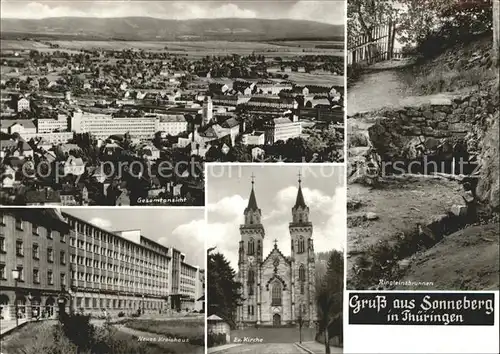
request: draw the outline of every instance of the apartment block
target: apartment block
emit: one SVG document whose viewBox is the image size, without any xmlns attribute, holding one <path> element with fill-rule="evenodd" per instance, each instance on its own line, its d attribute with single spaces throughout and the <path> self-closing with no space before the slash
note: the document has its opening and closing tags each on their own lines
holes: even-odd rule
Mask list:
<svg viewBox="0 0 500 354">
<path fill-rule="evenodd" d="M 43 311 L 49 316 L 56 316 L 58 311 L 81 312 L 96 315 L 126 313 L 163 313 L 171 311 L 190 311 L 202 309 L 204 305 L 196 300 L 204 297 L 204 277 L 199 277 L 204 271 L 185 262 L 185 255 L 178 250 L 164 246 L 141 235 L 141 230 L 109 231 L 65 212 L 61 213 L 54 209 L 31 209 L 9 208 L 2 210 L 0 241 L 0 303 L 3 318 L 15 318 L 14 301 L 16 297 L 22 316 L 31 317 L 35 311 Z M 12 277 L 12 269 L 20 269 L 20 278 L 16 285 Z"/>
<path fill-rule="evenodd" d="M 70 306 L 68 289 L 70 268 L 69 259 L 69 253 L 68 226 L 62 215 L 53 209 L 0 209 L 0 300 L 1 318 L 6 319 L 15 319 L 16 303 L 19 317 L 31 318 L 33 313 L 43 314 L 48 317 L 55 317 L 61 306 L 66 309 Z M 18 277 L 17 282 L 14 278 L 13 270 L 18 270 Z"/>
</svg>

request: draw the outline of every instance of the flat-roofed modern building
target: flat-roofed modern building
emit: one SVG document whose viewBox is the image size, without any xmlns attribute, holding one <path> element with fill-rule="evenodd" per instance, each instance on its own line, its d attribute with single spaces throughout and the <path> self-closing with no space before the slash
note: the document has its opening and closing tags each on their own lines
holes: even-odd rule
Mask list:
<svg viewBox="0 0 500 354">
<path fill-rule="evenodd" d="M 200 269 L 185 262 L 185 255 L 176 249 L 167 247 L 141 235 L 141 230 L 109 231 L 65 212 L 61 213 L 53 209 L 32 209 L 2 209 L 2 218 L 0 242 L 0 276 L 2 280 L 0 287 L 0 297 L 3 318 L 13 318 L 14 312 L 15 285 L 11 274 L 13 269 L 22 269 L 22 280 L 18 282 L 17 294 L 23 313 L 31 315 L 34 306 L 53 306 L 46 313 L 54 317 L 59 309 L 57 304 L 60 299 L 66 310 L 88 313 L 95 315 L 141 312 L 165 313 L 171 311 L 194 310 L 200 287 Z M 35 261 L 25 255 L 37 252 L 39 258 Z M 35 244 L 37 251 L 32 250 Z"/>
<path fill-rule="evenodd" d="M 70 121 L 70 130 L 76 133 L 90 133 L 95 137 L 99 139 L 105 139 L 112 135 L 116 135 L 128 133 L 135 138 L 143 140 L 152 139 L 158 130 L 158 118 L 154 117 L 113 117 L 107 114 L 97 114 L 86 112 L 77 111 L 72 114 Z"/>
</svg>

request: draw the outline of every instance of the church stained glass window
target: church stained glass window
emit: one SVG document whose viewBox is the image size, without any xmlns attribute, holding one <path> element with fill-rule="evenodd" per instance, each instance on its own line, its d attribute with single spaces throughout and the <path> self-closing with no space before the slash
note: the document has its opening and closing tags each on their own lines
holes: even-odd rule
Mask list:
<svg viewBox="0 0 500 354">
<path fill-rule="evenodd" d="M 271 305 L 274 306 L 281 306 L 282 304 L 282 291 L 281 284 L 277 283 L 275 283 L 272 288 L 272 301 Z"/>
</svg>

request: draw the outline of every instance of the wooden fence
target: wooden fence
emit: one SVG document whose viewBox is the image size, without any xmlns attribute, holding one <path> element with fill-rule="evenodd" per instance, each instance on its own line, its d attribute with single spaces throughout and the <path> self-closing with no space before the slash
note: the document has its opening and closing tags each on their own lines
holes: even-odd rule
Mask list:
<svg viewBox="0 0 500 354">
<path fill-rule="evenodd" d="M 373 28 L 372 31 L 371 36 L 366 35 L 362 35 L 349 39 L 348 54 L 348 65 L 358 64 L 362 65 L 366 65 L 385 60 L 393 59 L 396 28 L 396 23 L 389 22 L 389 24 L 381 25 Z M 398 51 L 397 56 L 402 58 L 402 53 Z"/>
</svg>

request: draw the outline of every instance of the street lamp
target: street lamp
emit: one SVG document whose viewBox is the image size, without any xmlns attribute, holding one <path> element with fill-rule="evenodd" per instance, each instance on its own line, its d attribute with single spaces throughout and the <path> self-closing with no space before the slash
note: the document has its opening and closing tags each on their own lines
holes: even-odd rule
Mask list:
<svg viewBox="0 0 500 354">
<path fill-rule="evenodd" d="M 12 274 L 14 281 L 15 286 L 14 288 L 15 298 L 14 303 L 15 301 L 15 312 L 16 324 L 16 328 L 18 325 L 18 312 L 17 293 L 17 283 L 19 279 L 20 273 L 21 272 L 17 269 L 13 269 L 15 270 L 12 270 Z"/>
<path fill-rule="evenodd" d="M 145 298 L 144 294 L 142 294 L 142 314 L 144 314 L 145 310 L 145 302 L 144 298 Z"/>
<path fill-rule="evenodd" d="M 298 320 L 299 328 L 299 343 L 302 343 L 302 328 L 304 320 L 302 315 L 303 309 L 302 303 L 300 304 Z"/>
</svg>

